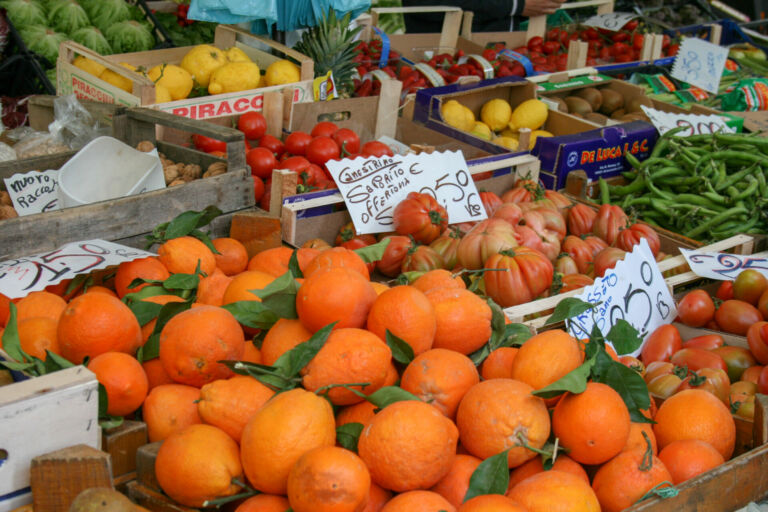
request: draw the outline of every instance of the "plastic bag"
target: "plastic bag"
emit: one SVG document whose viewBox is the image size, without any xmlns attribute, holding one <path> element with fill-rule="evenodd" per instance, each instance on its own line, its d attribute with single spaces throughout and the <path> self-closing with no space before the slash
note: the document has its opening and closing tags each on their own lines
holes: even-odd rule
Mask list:
<svg viewBox="0 0 768 512">
<path fill-rule="evenodd" d="M 740 81 L 728 88 L 721 98 L 721 109 L 725 111 L 751 111 L 768 110 L 768 80 L 759 78 L 748 78 Z"/>
<path fill-rule="evenodd" d="M 274 24 L 277 20 L 277 9 L 276 0 L 191 0 L 190 8 L 187 14 L 188 19 L 228 24 L 234 24 L 262 19 Z"/>
<path fill-rule="evenodd" d="M 111 134 L 109 127 L 103 126 L 79 103 L 74 94 L 59 97 L 54 100 L 54 121 L 48 125 L 48 131 L 57 143 L 66 145 L 69 149 L 78 150 L 97 137 Z"/>
<path fill-rule="evenodd" d="M 12 147 L 7 144 L 0 142 L 0 162 L 3 162 L 17 159 L 16 153 Z"/>
<path fill-rule="evenodd" d="M 31 132 L 27 132 L 13 147 L 18 159 L 23 159 L 38 156 L 48 155 L 63 152 L 69 151 L 70 148 L 57 141 L 51 134 L 32 130 Z"/>
</svg>

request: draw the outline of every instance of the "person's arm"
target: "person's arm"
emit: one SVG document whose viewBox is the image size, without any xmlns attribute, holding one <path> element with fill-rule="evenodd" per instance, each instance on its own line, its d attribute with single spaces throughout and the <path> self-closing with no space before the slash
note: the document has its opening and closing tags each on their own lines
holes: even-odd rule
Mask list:
<svg viewBox="0 0 768 512">
<path fill-rule="evenodd" d="M 519 11 L 513 13 L 514 16 L 520 14 L 523 16 L 528 17 L 551 14 L 560 8 L 561 4 L 566 0 L 517 0 Z"/>
</svg>

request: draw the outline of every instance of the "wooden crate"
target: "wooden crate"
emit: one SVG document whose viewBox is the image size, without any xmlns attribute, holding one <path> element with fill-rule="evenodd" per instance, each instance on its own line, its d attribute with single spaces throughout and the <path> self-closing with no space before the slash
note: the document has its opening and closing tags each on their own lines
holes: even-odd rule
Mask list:
<svg viewBox="0 0 768 512">
<path fill-rule="evenodd" d="M 0 221 L 0 261 L 55 249 L 67 242 L 100 238 L 136 246 L 143 244 L 142 236 L 151 232 L 155 225 L 168 221 L 187 210 L 200 210 L 209 205 L 216 205 L 226 214 L 250 208 L 255 204 L 252 179 L 245 164 L 244 137 L 242 133 L 234 129 L 184 118 L 153 110 L 141 108 L 126 108 L 113 119 L 113 136 L 134 147 L 139 141 L 150 140 L 171 160 L 200 165 L 204 169 L 213 162 L 226 162 L 229 170 L 221 175 L 142 194 L 56 211 L 37 214 Z M 157 140 L 156 131 L 158 126 L 166 126 L 189 133 L 198 133 L 227 142 L 227 160 L 222 159 L 191 149 Z M 57 169 L 71 157 L 74 153 L 64 153 L 0 164 L 0 179 L 19 173 L 35 169 Z"/>
</svg>

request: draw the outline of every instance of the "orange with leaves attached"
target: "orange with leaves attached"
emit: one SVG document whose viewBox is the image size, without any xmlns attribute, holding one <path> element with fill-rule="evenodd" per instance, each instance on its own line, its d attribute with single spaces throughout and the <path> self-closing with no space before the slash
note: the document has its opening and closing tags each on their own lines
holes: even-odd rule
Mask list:
<svg viewBox="0 0 768 512">
<path fill-rule="evenodd" d="M 205 385 L 201 388 L 200 399 L 198 403 L 198 412 L 202 420 L 206 423 L 216 426 L 231 436 L 235 441 L 240 442 L 243 429 L 252 416 L 274 395 L 274 391 L 251 376 L 236 375 L 229 379 L 219 379 Z"/>
<path fill-rule="evenodd" d="M 196 238 L 189 236 L 184 236 L 166 241 L 158 248 L 158 258 L 163 265 L 173 274 L 177 273 L 194 274 L 199 264 L 200 271 L 206 275 L 210 275 L 216 267 L 216 262 L 214 254 L 203 242 Z"/>
<path fill-rule="evenodd" d="M 413 286 L 396 286 L 385 291 L 378 296 L 371 307 L 367 320 L 367 329 L 375 334 L 385 342 L 386 332 L 389 331 L 410 345 L 416 356 L 431 348 L 437 327 L 435 311 L 431 303 L 423 293 Z"/>
<path fill-rule="evenodd" d="M 140 363 L 133 356 L 120 352 L 107 352 L 94 357 L 88 364 L 88 369 L 95 373 L 98 380 L 105 388 L 108 400 L 107 414 L 115 416 L 124 416 L 137 410 L 143 403 L 148 391 L 148 382 L 146 374 Z"/>
</svg>

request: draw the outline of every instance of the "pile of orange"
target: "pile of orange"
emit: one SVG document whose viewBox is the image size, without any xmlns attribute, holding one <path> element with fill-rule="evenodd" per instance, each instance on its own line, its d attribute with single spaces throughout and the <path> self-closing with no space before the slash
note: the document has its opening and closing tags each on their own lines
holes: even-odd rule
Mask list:
<svg viewBox="0 0 768 512">
<path fill-rule="evenodd" d="M 85 358 L 108 392 L 110 414 L 128 415 L 140 408 L 152 441 L 162 441 L 155 468 L 159 484 L 168 496 L 184 506 L 198 507 L 208 500 L 234 495 L 247 485 L 262 493 L 243 501 L 236 511 L 354 512 L 469 511 L 618 511 L 631 505 L 656 486 L 681 482 L 730 458 L 735 438 L 733 417 L 721 402 L 705 391 L 691 390 L 671 397 L 655 412 L 655 425 L 633 423 L 619 393 L 604 384 L 589 383 L 584 393 L 545 400 L 531 394 L 583 364 L 583 344 L 560 330 L 545 331 L 529 339 L 521 348 L 497 348 L 478 368 L 469 358 L 491 335 L 491 307 L 445 270 L 429 271 L 412 285 L 373 286 L 364 260 L 347 248 L 297 250 L 303 275 L 296 299 L 297 319 L 281 319 L 267 332 L 259 349 L 251 341 L 256 331 L 242 326 L 222 305 L 238 301 L 260 301 L 256 293 L 288 270 L 292 249 L 272 248 L 249 259 L 243 245 L 231 239 L 214 240 L 218 255 L 194 238 L 183 237 L 162 244 L 157 257 L 121 264 L 113 280 L 66 300 L 51 291 L 35 292 L 16 303 L 22 347 L 29 353 L 44 358 L 46 348 L 78 364 Z M 138 289 L 127 288 L 135 278 L 164 279 L 175 273 L 193 273 L 198 263 L 204 272 L 193 307 L 173 317 L 161 331 L 159 358 L 139 363 L 134 356 L 152 331 L 149 324 L 142 326 L 120 298 Z M 333 321 L 336 325 L 322 348 L 297 376 L 297 388 L 278 393 L 251 376 L 234 375 L 220 360 L 242 360 L 268 365 Z M 472 474 L 483 460 L 508 450 L 510 483 L 505 495 L 481 495 L 464 502 Z M 398 401 L 379 409 L 361 396 L 398 384 L 419 399 Z M 397 364 L 385 339 L 388 330 L 412 347 L 415 357 L 409 364 Z M 362 423 L 356 452 L 337 446 L 337 426 Z M 556 436 L 569 455 L 559 455 L 552 470 L 545 470 L 535 450 L 542 450 Z M 0 327 L 7 321 L 8 301 L 0 302 Z M 170 295 L 150 299 L 162 303 L 178 299 Z"/>
</svg>

